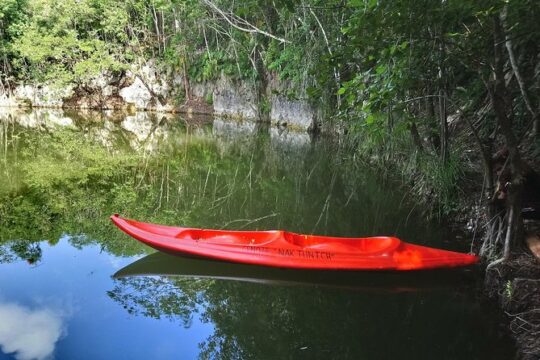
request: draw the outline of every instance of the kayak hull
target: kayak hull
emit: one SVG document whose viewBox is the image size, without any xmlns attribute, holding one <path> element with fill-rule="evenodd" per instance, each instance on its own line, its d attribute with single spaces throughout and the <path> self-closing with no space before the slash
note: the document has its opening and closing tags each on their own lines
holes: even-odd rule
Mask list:
<svg viewBox="0 0 540 360">
<path fill-rule="evenodd" d="M 243 231 L 209 230 L 166 226 L 140 222 L 123 218 L 116 214 L 110 217 L 116 226 L 130 236 L 160 251 L 176 255 L 192 255 L 207 258 L 247 264 L 296 269 L 341 270 L 415 270 L 456 267 L 471 265 L 478 262 L 477 256 L 410 244 L 393 237 L 346 238 L 297 234 L 283 231 Z"/>
</svg>

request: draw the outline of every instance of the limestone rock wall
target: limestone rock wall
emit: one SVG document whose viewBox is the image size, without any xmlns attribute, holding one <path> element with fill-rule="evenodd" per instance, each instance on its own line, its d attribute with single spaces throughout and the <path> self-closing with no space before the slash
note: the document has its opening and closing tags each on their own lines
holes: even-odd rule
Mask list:
<svg viewBox="0 0 540 360">
<path fill-rule="evenodd" d="M 214 113 L 217 115 L 248 119 L 258 119 L 258 112 L 259 104 L 258 104 L 256 88 L 245 82 L 236 82 L 222 76 L 217 82 L 214 88 L 213 95 L 213 103 Z"/>
<path fill-rule="evenodd" d="M 305 100 L 290 100 L 283 96 L 276 95 L 271 98 L 271 103 L 270 120 L 274 123 L 276 123 L 282 126 L 288 126 L 294 129 L 307 130 L 314 130 L 317 125 L 317 117 L 316 112 L 310 104 Z"/>
<path fill-rule="evenodd" d="M 269 83 L 265 92 L 270 95 L 258 96 L 257 84 L 249 81 L 239 81 L 223 76 L 217 80 L 200 83 L 190 83 L 190 100 L 186 102 L 184 80 L 179 74 L 164 73 L 157 68 L 153 62 L 149 62 L 137 70 L 133 69 L 119 75 L 105 74 L 83 87 L 68 86 L 62 89 L 50 86 L 22 84 L 15 87 L 10 94 L 0 94 L 0 107 L 35 107 L 91 109 L 121 109 L 133 111 L 138 110 L 164 112 L 211 113 L 220 116 L 248 120 L 260 121 L 269 119 L 271 123 L 286 126 L 293 130 L 310 131 L 317 129 L 317 110 L 305 99 L 292 99 L 284 95 L 291 86 L 286 83 L 274 80 Z"/>
</svg>

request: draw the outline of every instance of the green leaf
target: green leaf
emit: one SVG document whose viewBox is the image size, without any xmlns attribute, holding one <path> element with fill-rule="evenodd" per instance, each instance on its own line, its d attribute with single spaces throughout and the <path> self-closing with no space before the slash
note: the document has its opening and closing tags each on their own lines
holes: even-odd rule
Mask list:
<svg viewBox="0 0 540 360">
<path fill-rule="evenodd" d="M 383 74 L 386 71 L 387 67 L 387 66 L 383 64 L 376 66 L 376 73 L 379 75 Z"/>
<path fill-rule="evenodd" d="M 375 116 L 373 114 L 369 114 L 366 118 L 366 124 L 370 125 L 374 123 L 375 120 Z"/>
</svg>

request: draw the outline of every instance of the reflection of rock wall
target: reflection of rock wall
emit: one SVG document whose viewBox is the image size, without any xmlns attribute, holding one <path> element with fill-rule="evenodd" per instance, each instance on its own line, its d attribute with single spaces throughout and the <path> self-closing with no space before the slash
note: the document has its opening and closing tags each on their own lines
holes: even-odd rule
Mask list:
<svg viewBox="0 0 540 360">
<path fill-rule="evenodd" d="M 219 147 L 224 151 L 231 146 L 252 148 L 247 151 L 262 151 L 266 153 L 265 156 L 269 162 L 276 161 L 278 162 L 291 160 L 290 155 L 294 153 L 294 156 L 304 154 L 305 150 L 311 146 L 312 142 L 312 138 L 311 134 L 304 132 L 291 131 L 285 127 L 278 127 L 271 125 L 249 120 L 235 120 L 220 118 L 215 118 L 213 124 L 213 135 L 217 138 Z"/>
<path fill-rule="evenodd" d="M 311 144 L 311 135 L 305 132 L 299 132 L 291 131 L 285 127 L 266 126 L 253 120 L 235 120 L 220 118 L 214 118 L 213 127 L 213 135 L 227 139 L 247 139 L 264 133 L 270 136 L 270 139 L 273 146 L 285 148 L 300 148 Z"/>
<path fill-rule="evenodd" d="M 285 148 L 300 148 L 311 144 L 311 137 L 308 133 L 302 132 L 298 132 L 288 131 L 287 129 L 271 127 L 270 130 L 270 135 L 271 141 L 274 146 Z"/>
<path fill-rule="evenodd" d="M 114 149 L 115 145 L 115 138 L 114 133 L 117 129 L 115 123 L 106 119 L 102 121 L 102 126 L 97 128 L 92 127 L 85 132 L 86 136 L 90 138 L 104 146 L 110 150 Z"/>
<path fill-rule="evenodd" d="M 183 119 L 175 114 L 151 112 L 137 112 L 133 114 L 111 111 L 94 111 L 88 110 L 75 112 L 70 110 L 56 109 L 35 109 L 28 111 L 17 108 L 0 108 L 0 121 L 14 121 L 20 126 L 30 128 L 53 129 L 57 127 L 72 127 L 82 130 L 83 135 L 113 150 L 120 141 L 134 150 L 143 150 L 152 152 L 158 150 L 160 144 L 167 140 L 178 126 L 180 121 L 191 129 L 192 134 L 207 135 L 203 128 L 208 119 L 198 121 L 188 120 L 185 124 Z M 277 127 L 252 120 L 235 120 L 222 117 L 215 117 L 212 122 L 212 133 L 215 137 L 226 140 L 248 139 L 265 134 L 269 137 L 273 146 L 289 149 L 305 146 L 311 144 L 311 135 L 305 132 L 290 131 L 287 127 Z M 196 130 L 201 129 L 202 133 Z"/>
<path fill-rule="evenodd" d="M 127 143 L 134 150 L 154 151 L 158 149 L 159 143 L 168 138 L 170 131 L 170 124 L 176 124 L 178 119 L 172 114 L 161 114 L 149 112 L 138 112 L 132 115 L 119 112 L 103 112 L 89 111 L 75 112 L 58 109 L 35 109 L 28 111 L 16 108 L 0 108 L 0 121 L 14 122 L 20 126 L 28 128 L 45 129 L 53 130 L 57 127 L 73 127 L 83 131 L 80 134 L 113 150 L 120 143 Z"/>
<path fill-rule="evenodd" d="M 257 130 L 257 123 L 254 121 L 246 120 L 240 121 L 223 119 L 218 117 L 214 119 L 213 124 L 213 134 L 220 137 L 226 138 L 230 138 L 247 137 L 255 135 Z"/>
<path fill-rule="evenodd" d="M 153 130 L 157 125 L 155 121 L 152 121 L 153 119 L 145 113 L 140 113 L 130 116 L 126 116 L 124 120 L 121 122 L 120 126 L 124 129 L 132 133 L 135 137 L 138 142 L 143 142 L 148 139 Z"/>
<path fill-rule="evenodd" d="M 158 150 L 160 142 L 165 140 L 169 137 L 169 132 L 164 124 L 159 124 L 162 117 L 152 113 L 139 112 L 134 115 L 128 116 L 120 123 L 120 127 L 128 132 L 128 136 L 130 147 L 135 150 L 145 150 L 151 152 Z"/>
<path fill-rule="evenodd" d="M 213 122 L 212 129 L 212 134 L 217 139 L 216 143 L 221 152 L 226 152 L 230 146 L 249 146 L 252 140 L 261 134 L 260 126 L 261 124 L 251 120 L 239 120 L 216 117 Z"/>
<path fill-rule="evenodd" d="M 16 119 L 16 122 L 21 126 L 29 128 L 53 128 L 56 126 L 73 126 L 74 122 L 71 118 L 64 115 L 64 111 L 61 109 L 35 109 L 29 112 L 18 109 L 2 108 L 0 106 L 0 120 L 7 120 Z"/>
<path fill-rule="evenodd" d="M 57 88 L 49 86 L 20 85 L 15 87 L 11 96 L 3 94 L 0 97 L 0 106 L 25 106 L 48 107 L 62 107 L 65 99 L 69 97 L 73 94 L 73 87 L 67 87 Z"/>
</svg>

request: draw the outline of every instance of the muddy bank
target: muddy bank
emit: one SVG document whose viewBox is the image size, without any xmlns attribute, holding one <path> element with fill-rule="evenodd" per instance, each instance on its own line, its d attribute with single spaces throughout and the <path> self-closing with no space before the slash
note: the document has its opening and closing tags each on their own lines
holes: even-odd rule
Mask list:
<svg viewBox="0 0 540 360">
<path fill-rule="evenodd" d="M 513 259 L 503 264 L 499 264 L 488 269 L 486 273 L 485 284 L 486 292 L 491 299 L 497 301 L 508 317 L 508 328 L 515 339 L 518 351 L 517 358 L 525 360 L 535 360 L 540 359 L 540 261 L 525 248 L 522 252 L 515 254 Z"/>
</svg>

